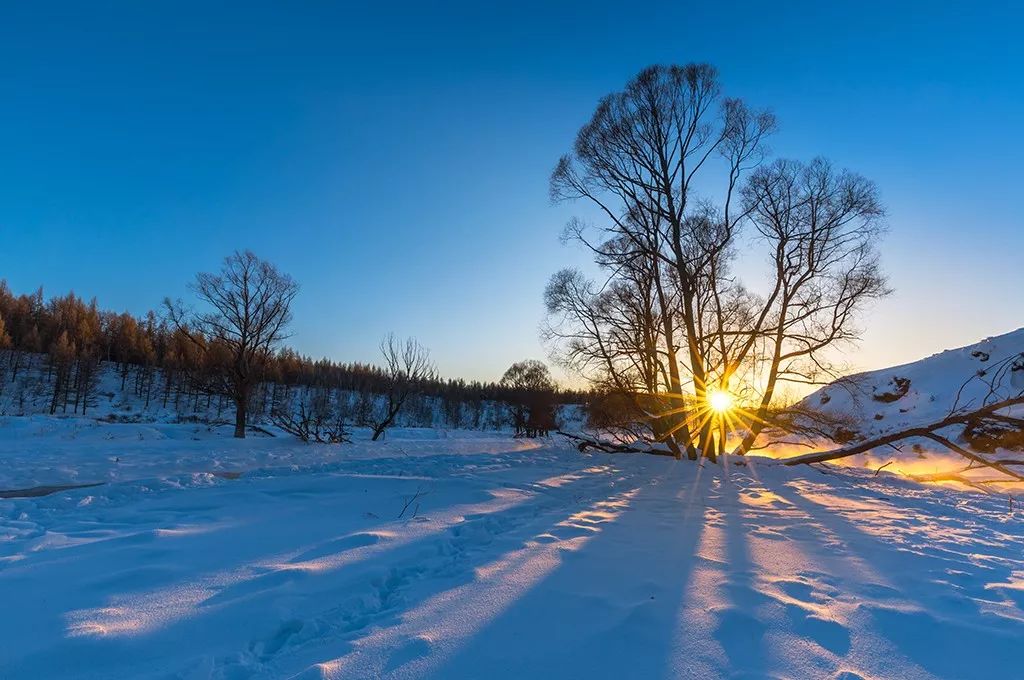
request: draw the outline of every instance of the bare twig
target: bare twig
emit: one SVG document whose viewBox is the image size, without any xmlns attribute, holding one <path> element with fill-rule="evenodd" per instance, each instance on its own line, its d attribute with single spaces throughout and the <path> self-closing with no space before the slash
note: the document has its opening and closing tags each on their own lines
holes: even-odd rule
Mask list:
<svg viewBox="0 0 1024 680">
<path fill-rule="evenodd" d="M 413 495 L 407 498 L 397 519 L 401 519 L 413 503 L 417 503 L 414 512 L 413 517 L 417 516 L 419 509 L 419 504 L 417 501 L 429 493 L 429 491 L 424 491 L 421 487 L 417 487 L 416 493 Z"/>
</svg>

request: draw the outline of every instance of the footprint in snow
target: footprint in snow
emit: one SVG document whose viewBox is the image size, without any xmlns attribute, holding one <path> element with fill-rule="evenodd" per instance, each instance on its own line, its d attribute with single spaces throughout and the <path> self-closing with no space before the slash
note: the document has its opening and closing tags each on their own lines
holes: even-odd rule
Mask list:
<svg viewBox="0 0 1024 680">
<path fill-rule="evenodd" d="M 823 603 L 830 599 L 827 594 L 817 591 L 814 585 L 808 582 L 793 580 L 781 580 L 773 584 L 780 589 L 784 594 L 796 600 L 811 603 Z"/>
<path fill-rule="evenodd" d="M 302 631 L 304 625 L 302 621 L 297 619 L 293 619 L 283 623 L 273 635 L 269 639 L 255 643 L 251 647 L 252 651 L 263 660 L 268 660 L 285 646 L 289 640 Z"/>
<path fill-rule="evenodd" d="M 388 660 L 385 671 L 390 672 L 412 661 L 429 656 L 432 651 L 432 646 L 430 641 L 422 637 L 416 637 L 407 641 L 390 654 Z"/>
<path fill-rule="evenodd" d="M 714 636 L 730 660 L 735 664 L 745 664 L 758 656 L 755 652 L 761 641 L 767 629 L 767 625 L 748 612 L 738 607 L 727 607 L 716 610 L 717 624 L 714 631 Z"/>
</svg>

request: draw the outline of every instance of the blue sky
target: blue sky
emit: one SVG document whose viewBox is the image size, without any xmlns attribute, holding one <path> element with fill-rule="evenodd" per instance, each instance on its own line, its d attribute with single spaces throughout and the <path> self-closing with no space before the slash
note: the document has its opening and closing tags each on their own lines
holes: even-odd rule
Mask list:
<svg viewBox="0 0 1024 680">
<path fill-rule="evenodd" d="M 495 379 L 515 359 L 546 356 L 537 339 L 543 286 L 553 271 L 584 258 L 557 238 L 572 208 L 549 205 L 546 178 L 600 98 L 649 63 L 707 61 L 719 67 L 726 93 L 775 110 L 782 128 L 771 144 L 779 155 L 804 159 L 822 154 L 877 181 L 889 211 L 890 233 L 881 248 L 896 294 L 869 314 L 864 342 L 850 361 L 862 369 L 902 362 L 1024 325 L 1024 225 L 1017 207 L 1024 150 L 1024 49 L 1019 34 L 1024 11 L 1013 3 L 892 3 L 863 2 L 767 3 L 476 2 L 454 3 L 11 3 L 0 20 L 0 274 L 16 290 L 78 291 L 107 307 L 142 313 L 167 295 L 181 296 L 195 271 L 212 270 L 234 248 L 251 248 L 301 281 L 292 344 L 305 353 L 345 360 L 374 360 L 379 337 L 390 331 L 418 336 L 447 375 Z"/>
</svg>

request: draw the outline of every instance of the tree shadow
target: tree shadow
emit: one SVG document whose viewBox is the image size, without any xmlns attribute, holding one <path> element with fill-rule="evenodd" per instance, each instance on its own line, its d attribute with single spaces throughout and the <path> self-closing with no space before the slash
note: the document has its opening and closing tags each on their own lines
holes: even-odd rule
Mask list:
<svg viewBox="0 0 1024 680">
<path fill-rule="evenodd" d="M 546 517 L 566 510 L 567 498 L 536 492 L 499 510 L 470 512 L 460 521 L 434 529 L 427 521 L 415 539 L 399 544 L 378 541 L 373 530 L 329 538 L 300 548 L 294 558 L 281 560 L 281 554 L 235 562 L 246 573 L 243 577 L 212 588 L 174 580 L 178 573 L 152 574 L 165 581 L 165 586 L 104 597 L 104 606 L 79 608 L 72 624 L 75 635 L 9 663 L 8 671 L 28 677 L 40 672 L 60 672 L 55 663 L 68 672 L 85 663 L 99 672 L 106 663 L 114 674 L 133 668 L 140 671 L 187 640 L 199 641 L 223 639 L 222 629 L 239 628 L 252 638 L 239 649 L 216 662 L 226 668 L 273 663 L 280 654 L 312 642 L 338 638 L 345 647 L 370 626 L 390 626 L 409 605 L 434 593 L 473 580 L 473 564 L 480 554 L 491 555 L 496 545 L 513 549 L 523 545 L 550 524 Z M 527 488 L 543 485 L 548 469 L 510 486 Z M 565 494 L 588 476 L 580 474 L 561 485 Z M 140 605 L 154 621 L 137 618 Z M 277 621 L 267 616 L 268 610 L 281 612 Z M 101 552 L 91 555 L 102 562 L 110 558 Z M 327 562 L 329 569 L 304 569 Z M 458 505 L 442 507 L 461 512 Z M 393 529 L 393 522 L 380 526 Z"/>
<path fill-rule="evenodd" d="M 560 551 L 558 565 L 528 591 L 482 627 L 430 674 L 447 678 L 510 677 L 666 677 L 677 662 L 672 651 L 679 634 L 678 619 L 704 525 L 699 521 L 676 522 L 686 501 L 660 494 L 657 486 L 649 485 L 639 488 L 626 507 L 578 547 Z"/>
<path fill-rule="evenodd" d="M 1012 575 L 1010 563 L 971 563 L 970 555 L 928 544 L 944 542 L 943 534 L 924 535 L 914 526 L 929 524 L 920 518 L 900 519 L 899 513 L 913 512 L 914 508 L 884 507 L 870 492 L 861 497 L 861 505 L 842 509 L 806 497 L 814 490 L 801 483 L 788 483 L 787 501 L 802 512 L 826 540 L 839 541 L 867 573 L 852 573 L 847 581 L 838 585 L 858 601 L 858 610 L 869 615 L 875 631 L 920 668 L 941 678 L 991 678 L 1024 664 L 1024 650 L 1019 643 L 1024 637 L 1024 622 L 992 613 L 994 601 L 987 584 L 992 578 L 1006 580 Z M 966 574 L 965 567 L 976 569 L 976 574 Z M 849 514 L 857 513 L 859 521 L 850 520 Z"/>
<path fill-rule="evenodd" d="M 743 513 L 743 507 L 736 475 L 723 482 L 723 499 L 727 500 L 722 506 L 726 577 L 720 584 L 724 605 L 715 612 L 717 621 L 713 634 L 728 659 L 731 672 L 756 674 L 765 672 L 764 636 L 769 627 L 759 615 L 759 608 L 770 600 L 756 588 L 754 571 Z"/>
</svg>

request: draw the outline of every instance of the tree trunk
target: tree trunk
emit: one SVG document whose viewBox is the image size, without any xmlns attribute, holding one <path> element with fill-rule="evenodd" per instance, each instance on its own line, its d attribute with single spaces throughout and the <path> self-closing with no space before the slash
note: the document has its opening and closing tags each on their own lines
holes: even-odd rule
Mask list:
<svg viewBox="0 0 1024 680">
<path fill-rule="evenodd" d="M 236 397 L 236 411 L 234 437 L 244 439 L 246 430 L 247 408 L 247 400 L 243 397 Z"/>
<path fill-rule="evenodd" d="M 406 394 L 396 396 L 389 394 L 388 396 L 389 402 L 386 416 L 379 424 L 373 425 L 374 431 L 372 437 L 372 441 L 377 441 L 384 433 L 386 429 L 390 426 L 401 409 L 408 395 Z"/>
</svg>

